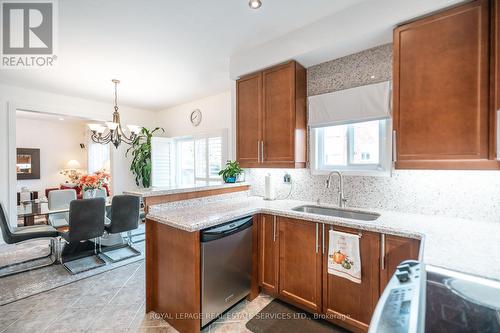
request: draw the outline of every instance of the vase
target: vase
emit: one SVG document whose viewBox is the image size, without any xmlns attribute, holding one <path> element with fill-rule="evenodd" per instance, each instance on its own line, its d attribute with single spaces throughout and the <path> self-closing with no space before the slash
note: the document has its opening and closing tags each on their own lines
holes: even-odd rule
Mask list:
<svg viewBox="0 0 500 333">
<path fill-rule="evenodd" d="M 97 193 L 96 189 L 89 189 L 88 191 L 87 189 L 88 197 L 89 198 L 96 198 L 96 193 Z"/>
<path fill-rule="evenodd" d="M 226 183 L 235 183 L 236 181 L 236 177 L 226 177 L 225 180 Z"/>
</svg>

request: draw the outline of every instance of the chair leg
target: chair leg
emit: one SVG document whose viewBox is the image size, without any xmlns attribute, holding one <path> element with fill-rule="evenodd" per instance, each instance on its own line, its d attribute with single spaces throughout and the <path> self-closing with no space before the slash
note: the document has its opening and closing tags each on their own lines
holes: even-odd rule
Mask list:
<svg viewBox="0 0 500 333">
<path fill-rule="evenodd" d="M 0 273 L 0 277 L 4 277 L 33 270 L 36 269 L 46 267 L 54 264 L 57 262 L 58 258 L 57 238 L 49 238 L 49 243 L 50 251 L 48 255 L 35 258 L 20 262 L 0 267 L 0 271 L 7 268 L 11 267 L 15 267 L 24 264 L 34 261 L 46 258 L 50 258 L 50 262 L 46 264 L 37 265 L 32 267 L 27 268 L 16 271 L 10 272 L 3 274 Z"/>
<path fill-rule="evenodd" d="M 105 257 L 110 261 L 114 263 L 117 262 L 132 258 L 133 257 L 140 256 L 142 253 L 133 247 L 132 239 L 132 235 L 131 231 L 127 231 L 127 240 L 125 243 L 124 237 L 121 237 L 122 241 L 122 245 L 118 248 L 106 249 L 104 252 L 100 251 L 101 255 Z M 128 248 L 132 253 L 132 254 L 121 258 L 116 260 L 117 259 L 112 258 L 108 253 L 116 250 L 122 249 L 123 248 Z"/>
<path fill-rule="evenodd" d="M 127 241 L 129 246 L 132 246 L 132 234 L 130 230 L 128 231 L 127 232 Z"/>
</svg>

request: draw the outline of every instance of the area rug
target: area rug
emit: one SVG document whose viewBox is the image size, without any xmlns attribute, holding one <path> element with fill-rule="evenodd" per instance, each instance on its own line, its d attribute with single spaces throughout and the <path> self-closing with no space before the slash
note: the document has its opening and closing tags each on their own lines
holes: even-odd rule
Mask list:
<svg viewBox="0 0 500 333">
<path fill-rule="evenodd" d="M 326 333 L 348 333 L 348 331 L 342 328 L 321 320 L 314 319 L 312 315 L 305 312 L 291 305 L 285 303 L 276 299 L 271 302 L 249 321 L 246 324 L 246 328 L 255 333 L 301 333 L 305 332 Z"/>
<path fill-rule="evenodd" d="M 0 305 L 2 305 L 62 286 L 88 277 L 103 273 L 122 266 L 135 262 L 144 260 L 145 246 L 145 242 L 134 243 L 134 247 L 142 253 L 140 256 L 135 257 L 119 262 L 113 263 L 103 257 L 107 264 L 98 268 L 83 272 L 78 274 L 72 275 L 61 265 L 53 265 L 18 274 L 0 278 Z"/>
</svg>

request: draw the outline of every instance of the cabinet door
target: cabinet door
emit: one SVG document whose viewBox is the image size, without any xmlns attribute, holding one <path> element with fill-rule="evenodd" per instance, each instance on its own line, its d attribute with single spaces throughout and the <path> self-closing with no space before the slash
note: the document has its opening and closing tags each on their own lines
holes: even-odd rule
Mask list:
<svg viewBox="0 0 500 333">
<path fill-rule="evenodd" d="M 327 269 L 328 265 L 328 251 L 329 235 L 326 231 L 325 238 L 325 253 L 323 257 L 323 311 L 329 320 L 354 332 L 366 332 L 379 297 L 379 283 L 380 277 L 379 273 L 380 253 L 380 237 L 378 233 L 363 231 L 360 240 L 361 274 L 361 283 L 359 284 L 343 278 L 328 273 Z M 358 234 L 357 230 L 335 226 L 333 230 L 349 233 L 353 233 Z M 329 226 L 326 226 L 325 231 L 329 230 Z"/>
<path fill-rule="evenodd" d="M 321 301 L 322 297 L 321 288 L 322 285 L 321 276 L 322 255 L 319 246 L 319 242 L 321 235 L 321 231 L 318 224 L 306 221 L 292 219 L 279 217 L 279 262 L 280 266 L 279 271 L 279 288 L 280 298 L 297 306 L 313 312 L 321 312 Z"/>
<path fill-rule="evenodd" d="M 277 217 L 263 214 L 260 216 L 259 229 L 259 246 L 258 244 L 259 252 L 259 284 L 267 294 L 278 295 L 278 286 L 279 250 Z"/>
<path fill-rule="evenodd" d="M 394 116 L 393 120 L 396 133 L 397 155 L 396 167 L 402 169 L 468 169 L 497 168 L 497 161 L 488 161 L 489 111 L 489 23 L 488 0 L 479 0 L 397 27 L 394 32 L 394 63 L 393 70 Z"/>
<path fill-rule="evenodd" d="M 272 68 L 263 72 L 263 87 L 264 91 L 263 96 L 264 103 L 263 122 L 263 152 L 264 164 L 270 167 L 289 166 L 293 167 L 295 158 L 294 156 L 295 108 L 295 63 L 291 62 L 286 64 Z"/>
<path fill-rule="evenodd" d="M 237 141 L 237 159 L 242 167 L 256 167 L 259 163 L 260 144 L 261 140 L 262 104 L 262 74 L 260 73 L 243 78 L 237 81 L 237 127 L 236 131 Z"/>
<path fill-rule="evenodd" d="M 383 239 L 384 243 L 383 245 L 384 251 L 384 263 L 381 268 L 380 291 L 382 293 L 391 277 L 395 272 L 397 267 L 402 261 L 411 259 L 416 260 L 418 259 L 420 243 L 419 240 L 389 235 L 384 235 Z"/>
</svg>

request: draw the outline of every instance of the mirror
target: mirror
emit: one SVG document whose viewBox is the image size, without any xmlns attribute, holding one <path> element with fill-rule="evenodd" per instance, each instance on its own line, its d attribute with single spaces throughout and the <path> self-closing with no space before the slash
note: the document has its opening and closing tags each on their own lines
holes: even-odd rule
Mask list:
<svg viewBox="0 0 500 333">
<path fill-rule="evenodd" d="M 40 149 L 22 148 L 17 148 L 16 171 L 18 180 L 27 179 L 40 179 Z"/>
</svg>

